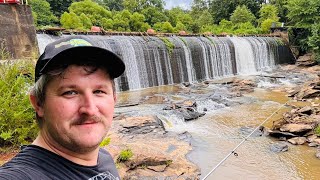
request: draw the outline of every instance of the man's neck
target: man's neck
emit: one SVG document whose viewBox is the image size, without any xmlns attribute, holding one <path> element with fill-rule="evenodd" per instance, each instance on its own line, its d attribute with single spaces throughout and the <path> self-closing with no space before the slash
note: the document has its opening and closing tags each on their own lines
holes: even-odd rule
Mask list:
<svg viewBox="0 0 320 180">
<path fill-rule="evenodd" d="M 79 153 L 73 152 L 60 146 L 49 143 L 50 142 L 46 140 L 40 132 L 38 136 L 33 142 L 32 144 L 35 145 L 39 146 L 52 152 L 69 160 L 77 164 L 85 166 L 93 166 L 97 165 L 97 163 L 99 148 L 98 148 L 91 152 L 83 153 Z"/>
</svg>

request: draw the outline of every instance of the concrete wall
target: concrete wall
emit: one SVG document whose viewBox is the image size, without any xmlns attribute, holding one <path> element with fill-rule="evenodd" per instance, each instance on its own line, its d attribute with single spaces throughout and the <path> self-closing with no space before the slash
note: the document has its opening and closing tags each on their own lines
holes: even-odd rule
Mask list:
<svg viewBox="0 0 320 180">
<path fill-rule="evenodd" d="M 10 54 L 10 59 L 23 59 L 34 58 L 38 56 L 38 52 L 36 34 L 35 27 L 33 21 L 32 13 L 30 7 L 26 5 L 18 5 L 0 4 L 0 60 L 4 50 Z"/>
</svg>

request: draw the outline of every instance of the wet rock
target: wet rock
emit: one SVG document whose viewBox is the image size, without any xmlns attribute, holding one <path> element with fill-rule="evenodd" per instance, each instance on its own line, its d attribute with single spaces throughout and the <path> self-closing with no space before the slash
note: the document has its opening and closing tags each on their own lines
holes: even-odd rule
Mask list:
<svg viewBox="0 0 320 180">
<path fill-rule="evenodd" d="M 310 106 L 306 106 L 302 108 L 297 111 L 299 113 L 310 115 L 312 114 L 312 108 Z"/>
<path fill-rule="evenodd" d="M 300 124 L 290 123 L 292 124 L 287 124 L 283 125 L 280 129 L 280 131 L 284 132 L 288 132 L 296 134 L 307 133 L 307 132 L 312 130 L 313 128 L 313 126 L 309 124 Z"/>
<path fill-rule="evenodd" d="M 287 94 L 289 94 L 286 96 L 290 97 L 293 97 L 300 92 L 301 89 L 299 88 L 294 88 L 296 89 L 291 89 L 287 90 Z"/>
<path fill-rule="evenodd" d="M 305 137 L 295 137 L 290 139 L 287 141 L 294 145 L 301 145 L 307 142 L 307 138 Z"/>
<path fill-rule="evenodd" d="M 259 137 L 263 135 L 263 127 L 261 127 L 255 131 L 254 132 L 255 128 L 249 127 L 242 127 L 241 126 L 240 131 L 243 135 L 250 135 L 248 134 L 252 133 L 251 137 Z"/>
<path fill-rule="evenodd" d="M 181 114 L 186 122 L 187 121 L 188 121 L 196 119 L 205 115 L 205 113 L 200 113 L 194 108 L 189 107 L 187 108 L 181 108 L 176 111 Z"/>
<path fill-rule="evenodd" d="M 297 137 L 297 135 L 293 134 L 294 133 L 284 132 L 276 130 L 272 131 L 274 130 L 270 130 L 269 133 L 270 136 L 278 138 L 284 137 L 289 138 L 293 137 Z"/>
<path fill-rule="evenodd" d="M 305 66 L 303 67 L 309 66 L 313 66 L 317 64 L 317 63 L 314 59 L 313 55 L 311 53 L 307 53 L 309 54 L 306 54 L 302 56 L 301 56 L 297 59 L 296 64 L 298 66 Z"/>
<path fill-rule="evenodd" d="M 319 139 L 318 137 L 314 139 L 310 142 L 312 143 L 316 143 L 314 144 L 320 145 L 320 138 Z"/>
<path fill-rule="evenodd" d="M 298 93 L 295 96 L 295 98 L 299 100 L 304 99 L 312 98 L 314 97 L 318 97 L 320 94 L 320 90 L 316 90 L 311 87 L 307 87 L 309 88 L 306 88 L 302 90 Z"/>
<path fill-rule="evenodd" d="M 316 143 L 309 143 L 308 146 L 311 147 L 318 147 L 320 145 Z"/>
<path fill-rule="evenodd" d="M 235 78 L 233 77 L 229 78 L 217 79 L 214 80 L 206 81 L 212 84 L 229 84 L 234 83 Z"/>
<path fill-rule="evenodd" d="M 153 167 L 153 169 L 159 169 L 159 167 L 157 168 L 155 167 L 159 165 L 163 173 L 164 169 L 173 161 L 171 159 L 167 159 L 165 156 L 158 154 L 157 155 L 153 154 L 152 155 L 148 154 L 137 154 L 129 160 L 123 163 L 128 167 L 128 170 L 132 170 L 142 166 L 145 167 L 149 167 L 149 166 Z M 165 166 L 164 168 L 162 167 Z M 160 172 L 159 170 L 158 172 Z"/>
<path fill-rule="evenodd" d="M 186 132 L 181 133 L 178 135 L 178 139 L 181 140 L 185 141 L 190 142 L 190 140 L 192 137 L 192 136 L 188 131 L 184 131 Z"/>
<path fill-rule="evenodd" d="M 190 87 L 191 85 L 192 84 L 188 82 L 185 82 L 181 84 L 184 85 L 186 87 Z"/>
<path fill-rule="evenodd" d="M 273 152 L 277 152 L 276 153 L 288 151 L 288 145 L 286 143 L 282 142 L 277 142 L 279 143 L 275 143 L 270 146 L 270 150 Z"/>
<path fill-rule="evenodd" d="M 309 136 L 308 135 L 307 140 L 309 142 L 314 142 L 315 139 L 317 139 L 317 135 L 314 134 Z"/>
<path fill-rule="evenodd" d="M 320 158 L 320 149 L 317 149 L 316 156 L 319 160 Z"/>
<path fill-rule="evenodd" d="M 156 132 L 163 131 L 164 133 L 164 128 L 160 120 L 152 116 L 148 116 L 144 117 L 131 117 L 125 118 L 118 121 L 123 121 L 120 126 L 122 127 L 119 131 L 120 133 L 133 134 L 145 134 L 156 131 Z"/>
</svg>

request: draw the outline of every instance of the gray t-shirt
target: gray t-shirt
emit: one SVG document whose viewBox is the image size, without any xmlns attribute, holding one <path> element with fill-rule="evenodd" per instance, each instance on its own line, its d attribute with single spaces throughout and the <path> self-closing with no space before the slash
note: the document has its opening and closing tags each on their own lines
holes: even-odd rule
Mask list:
<svg viewBox="0 0 320 180">
<path fill-rule="evenodd" d="M 0 179 L 3 180 L 50 180 L 92 180 L 120 180 L 120 178 L 111 155 L 107 151 L 103 149 L 99 149 L 98 164 L 95 166 L 83 166 L 72 162 L 52 152 L 38 146 L 32 145 L 23 146 L 21 151 L 11 160 L 3 165 L 0 169 Z"/>
</svg>

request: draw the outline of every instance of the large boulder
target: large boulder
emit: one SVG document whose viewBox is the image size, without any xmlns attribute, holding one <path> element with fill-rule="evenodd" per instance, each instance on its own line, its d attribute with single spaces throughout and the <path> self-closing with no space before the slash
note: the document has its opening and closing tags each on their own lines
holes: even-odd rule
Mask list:
<svg viewBox="0 0 320 180">
<path fill-rule="evenodd" d="M 291 124 L 287 124 L 283 125 L 280 129 L 280 131 L 293 133 L 296 134 L 305 133 L 312 130 L 314 127 L 312 125 L 308 124 L 297 124 L 293 123 Z"/>
<path fill-rule="evenodd" d="M 306 66 L 304 67 L 313 66 L 317 64 L 317 62 L 315 60 L 314 56 L 310 53 L 309 53 L 307 54 L 306 54 L 302 56 L 301 56 L 297 59 L 296 64 L 298 66 Z"/>
<path fill-rule="evenodd" d="M 106 147 L 116 161 L 123 150 L 130 149 L 134 155 L 126 161 L 117 163 L 119 172 L 122 179 L 157 179 L 157 177 L 161 177 L 164 179 L 199 179 L 200 175 L 200 171 L 198 167 L 189 161 L 186 156 L 193 148 L 187 140 L 191 138 L 191 135 L 185 132 L 181 136 L 176 134 L 172 134 L 165 131 L 162 124 L 159 119 L 153 116 L 131 117 L 127 117 L 124 115 L 117 115 L 118 118 L 113 122 L 113 126 L 109 132 L 108 136 L 111 140 L 109 145 Z"/>
</svg>

